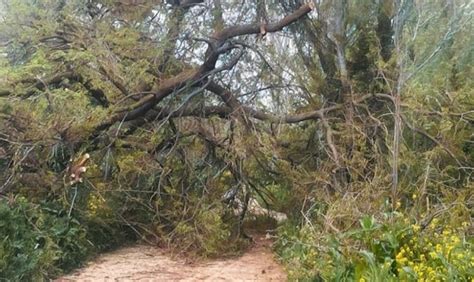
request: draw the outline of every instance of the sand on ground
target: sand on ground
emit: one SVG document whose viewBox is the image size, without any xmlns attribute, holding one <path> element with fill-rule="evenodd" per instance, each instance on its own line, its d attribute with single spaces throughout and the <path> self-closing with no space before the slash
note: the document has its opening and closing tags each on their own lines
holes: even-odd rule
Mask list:
<svg viewBox="0 0 474 282">
<path fill-rule="evenodd" d="M 102 254 L 83 268 L 79 269 L 68 275 L 57 279 L 58 282 L 69 281 L 286 281 L 286 275 L 281 265 L 276 262 L 269 246 L 271 242 L 263 237 L 257 237 L 252 247 L 242 255 L 238 257 L 208 260 L 196 262 L 191 262 L 184 258 L 174 257 L 162 249 L 146 245 L 138 245 L 124 248 L 108 253 Z"/>
</svg>

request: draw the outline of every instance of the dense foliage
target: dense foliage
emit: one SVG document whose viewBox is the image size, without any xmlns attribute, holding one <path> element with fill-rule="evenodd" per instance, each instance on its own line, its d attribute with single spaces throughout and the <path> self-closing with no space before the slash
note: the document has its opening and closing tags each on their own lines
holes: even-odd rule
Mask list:
<svg viewBox="0 0 474 282">
<path fill-rule="evenodd" d="M 336 1 L 268 0 L 251 1 L 189 0 L 173 1 L 111 0 L 0 0 L 0 236 L 0 278 L 22 279 L 55 276 L 76 266 L 92 254 L 130 240 L 140 240 L 206 256 L 235 252 L 245 245 L 241 224 L 249 198 L 256 198 L 262 205 L 287 214 L 290 220 L 277 228 L 276 251 L 288 267 L 290 279 L 356 280 L 360 281 L 466 279 L 473 276 L 472 174 L 474 163 L 473 26 L 473 4 L 466 0 L 435 1 L 379 0 Z M 73 164 L 87 152 L 90 156 L 80 183 Z"/>
<path fill-rule="evenodd" d="M 276 245 L 276 250 L 288 267 L 290 280 L 345 281 L 468 281 L 474 274 L 473 245 L 465 236 L 469 222 L 463 222 L 458 228 L 453 228 L 449 225 L 440 224 L 439 220 L 434 220 L 425 228 L 417 224 L 410 224 L 410 220 L 401 213 L 395 213 L 390 222 L 379 223 L 371 216 L 366 216 L 360 219 L 360 227 L 335 234 L 328 234 L 309 225 L 298 228 L 290 225 L 282 227 L 280 231 L 280 237 Z"/>
<path fill-rule="evenodd" d="M 85 218 L 77 218 L 68 214 L 62 207 L 60 203 L 53 201 L 45 201 L 35 205 L 21 196 L 16 198 L 12 198 L 7 201 L 0 201 L 0 234 L 2 238 L 0 245 L 0 277 L 16 280 L 36 280 L 57 275 L 75 268 L 81 265 L 85 259 L 96 252 L 103 251 L 116 246 L 126 241 L 128 235 L 110 231 L 114 228 L 107 228 Z"/>
</svg>

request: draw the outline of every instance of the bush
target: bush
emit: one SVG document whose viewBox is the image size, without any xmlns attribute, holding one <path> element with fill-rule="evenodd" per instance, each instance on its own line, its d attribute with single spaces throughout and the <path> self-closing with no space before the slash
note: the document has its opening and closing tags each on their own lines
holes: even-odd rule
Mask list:
<svg viewBox="0 0 474 282">
<path fill-rule="evenodd" d="M 87 239 L 87 231 L 77 220 L 68 217 L 66 213 L 57 204 L 51 203 L 38 205 L 28 202 L 25 198 L 19 197 L 13 201 L 0 200 L 0 246 L 0 278 L 16 280 L 32 280 L 54 276 L 78 266 L 84 261 L 90 252 L 92 246 Z"/>
<path fill-rule="evenodd" d="M 448 226 L 440 226 L 436 218 L 425 230 L 421 231 L 419 225 L 412 225 L 408 232 L 403 234 L 401 245 L 399 249 L 397 249 L 395 259 L 397 270 L 399 277 L 406 279 L 432 281 L 438 280 L 457 281 L 474 277 L 474 255 L 472 242 L 468 242 L 464 235 L 464 229 L 468 227 L 468 223 L 464 222 L 461 227 L 455 228 Z"/>
<path fill-rule="evenodd" d="M 464 235 L 467 231 L 468 223 L 464 223 L 458 227 L 441 224 L 436 218 L 424 230 L 419 224 L 410 224 L 407 215 L 396 213 L 381 222 L 377 222 L 373 216 L 365 216 L 360 221 L 360 228 L 354 229 L 334 235 L 319 231 L 309 224 L 304 224 L 301 228 L 290 224 L 279 228 L 279 238 L 276 244 L 276 251 L 287 266 L 290 280 L 347 281 L 465 281 L 474 276 L 473 244 Z"/>
<path fill-rule="evenodd" d="M 59 201 L 43 201 L 39 203 L 35 203 L 21 196 L 7 200 L 0 198 L 0 249 L 0 279 L 17 280 L 35 280 L 54 277 L 78 267 L 87 259 L 98 252 L 118 246 L 125 242 L 137 238 L 121 224 L 108 218 L 92 217 L 87 214 L 75 210 L 69 215 L 69 208 L 65 208 Z"/>
<path fill-rule="evenodd" d="M 177 224 L 175 228 L 170 234 L 169 238 L 171 245 L 178 247 L 180 251 L 192 251 L 199 255 L 207 257 L 217 256 L 230 251 L 234 251 L 234 246 L 229 243 L 231 236 L 230 226 L 222 221 L 221 212 L 217 209 L 203 209 L 198 212 L 195 218 L 188 222 L 182 221 Z"/>
</svg>

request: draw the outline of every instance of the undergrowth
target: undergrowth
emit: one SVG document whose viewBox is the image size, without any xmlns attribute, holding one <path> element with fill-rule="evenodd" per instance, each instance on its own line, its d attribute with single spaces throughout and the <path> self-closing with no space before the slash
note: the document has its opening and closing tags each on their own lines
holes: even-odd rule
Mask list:
<svg viewBox="0 0 474 282">
<path fill-rule="evenodd" d="M 0 200 L 0 280 L 4 279 L 10 281 L 23 281 L 40 280 L 54 277 L 78 267 L 88 258 L 96 253 L 116 246 L 125 242 L 127 238 L 126 234 L 120 231 L 118 226 L 110 226 L 79 217 L 75 214 L 70 215 L 58 201 L 35 203 L 29 201 L 23 196 Z"/>
<path fill-rule="evenodd" d="M 461 205 L 460 211 L 464 209 L 464 213 L 458 211 L 450 214 L 456 216 L 438 216 L 427 220 L 417 221 L 408 210 L 382 213 L 376 217 L 372 215 L 363 215 L 354 226 L 345 230 L 338 230 L 333 226 L 333 230 L 328 230 L 314 221 L 305 221 L 301 224 L 289 223 L 278 228 L 278 239 L 274 248 L 286 267 L 291 281 L 470 281 L 474 275 L 474 257 L 473 238 L 469 236 L 469 230 L 471 223 L 465 213 L 466 207 Z"/>
</svg>

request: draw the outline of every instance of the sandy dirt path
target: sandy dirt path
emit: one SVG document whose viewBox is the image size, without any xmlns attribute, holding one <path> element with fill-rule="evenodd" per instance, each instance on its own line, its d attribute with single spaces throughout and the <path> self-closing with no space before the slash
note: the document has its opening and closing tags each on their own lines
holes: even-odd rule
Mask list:
<svg viewBox="0 0 474 282">
<path fill-rule="evenodd" d="M 275 260 L 269 246 L 270 242 L 264 238 L 256 238 L 253 247 L 240 257 L 211 260 L 189 263 L 185 259 L 173 258 L 164 250 L 144 245 L 139 245 L 124 248 L 102 255 L 90 262 L 87 266 L 55 281 L 286 281 L 286 275 L 281 267 Z"/>
</svg>

